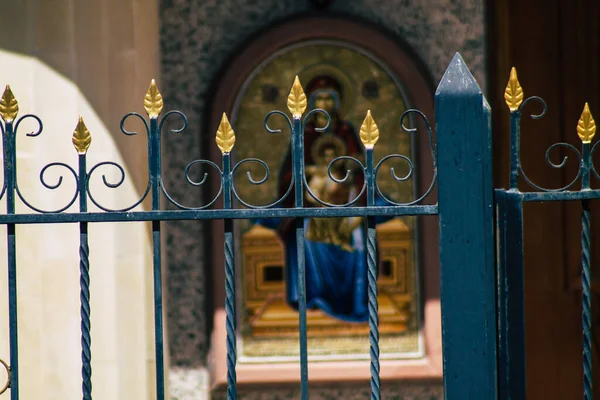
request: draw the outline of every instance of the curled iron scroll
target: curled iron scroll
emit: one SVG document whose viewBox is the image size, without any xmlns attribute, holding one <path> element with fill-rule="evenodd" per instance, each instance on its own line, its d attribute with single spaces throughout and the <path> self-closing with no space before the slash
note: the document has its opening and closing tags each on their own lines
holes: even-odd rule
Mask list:
<svg viewBox="0 0 600 400">
<path fill-rule="evenodd" d="M 59 213 L 65 211 L 74 204 L 78 196 L 78 179 L 77 174 L 74 169 L 67 164 L 60 162 L 55 162 L 45 165 L 40 172 L 40 181 L 45 188 L 52 190 L 59 188 L 62 184 L 64 176 L 60 175 L 56 183 L 48 183 L 44 177 L 46 172 L 53 167 L 59 167 L 66 168 L 71 173 L 74 178 L 75 186 L 75 191 L 69 202 L 65 205 L 55 210 L 44 210 L 36 207 L 26 200 L 22 194 L 17 183 L 15 187 L 17 195 L 24 204 L 32 210 L 41 213 Z"/>
<path fill-rule="evenodd" d="M 339 204 L 335 204 L 324 201 L 318 197 L 311 189 L 309 185 L 305 173 L 303 177 L 305 189 L 309 195 L 311 197 L 319 204 L 326 207 L 346 207 L 355 204 L 362 196 L 366 189 L 366 180 L 364 181 L 360 191 L 354 198 L 345 203 Z M 332 172 L 332 166 L 339 161 L 349 161 L 355 163 L 364 174 L 365 168 L 361 162 L 354 157 L 346 156 L 341 156 L 334 159 L 328 164 L 328 168 L 327 170 L 329 178 L 334 182 L 338 184 L 342 184 L 346 183 L 351 175 L 351 171 L 347 169 L 344 178 L 336 178 Z"/>
<path fill-rule="evenodd" d="M 574 154 L 578 163 L 579 167 L 578 171 L 574 179 L 564 186 L 553 189 L 544 188 L 534 183 L 525 173 L 519 160 L 519 162 L 517 167 L 518 173 L 528 185 L 537 190 L 545 192 L 558 192 L 567 190 L 577 183 L 582 175 L 582 170 L 581 168 L 583 159 L 581 153 L 572 145 L 567 143 L 559 142 L 551 145 L 545 152 L 545 158 L 548 165 L 555 169 L 559 169 L 564 168 L 569 157 L 565 155 L 560 163 L 553 162 L 550 158 L 550 154 L 553 149 L 558 149 L 562 148 L 567 150 L 571 150 Z M 537 114 L 530 114 L 531 119 L 540 119 L 546 114 L 547 106 L 544 100 L 540 97 L 536 96 L 532 96 L 523 101 L 523 102 L 518 109 L 518 113 L 522 114 L 525 105 L 531 102 L 538 102 L 542 107 L 542 111 Z M 520 149 L 520 133 L 516 138 L 517 142 L 516 144 Z M 592 171 L 597 175 L 596 171 L 592 167 Z"/>
<path fill-rule="evenodd" d="M 431 125 L 425 114 L 416 109 L 408 109 L 400 116 L 400 126 L 403 131 L 410 134 L 416 133 L 419 130 L 415 127 L 413 128 L 407 127 L 404 123 L 405 119 L 411 114 L 415 114 L 419 116 L 426 125 L 431 155 L 432 159 L 433 175 L 431 182 L 427 190 L 419 197 L 409 202 L 403 203 L 397 202 L 392 200 L 383 194 L 376 182 L 375 186 L 377 193 L 382 199 L 391 204 L 397 206 L 407 206 L 417 204 L 429 196 L 435 186 L 437 179 L 437 165 L 435 145 L 433 141 L 433 135 Z M 374 169 L 374 173 L 376 181 L 380 169 L 385 162 L 392 159 L 402 160 L 408 165 L 408 172 L 403 176 L 398 177 L 394 169 L 390 167 L 390 173 L 395 182 L 405 182 L 413 176 L 415 169 L 414 163 L 406 156 L 401 154 L 391 154 L 381 159 Z"/>
<path fill-rule="evenodd" d="M 254 205 L 249 203 L 241 198 L 235 184 L 235 174 L 242 165 L 247 164 L 251 164 L 260 165 L 264 170 L 264 176 L 259 179 L 254 179 L 252 176 L 250 171 L 246 170 L 246 177 L 251 185 L 261 185 L 267 182 L 270 177 L 270 169 L 267 163 L 259 159 L 251 157 L 241 160 L 234 165 L 231 171 L 231 188 L 234 198 L 247 208 L 256 209 L 263 209 L 275 207 L 283 202 L 290 194 L 294 186 L 294 178 L 292 177 L 290 184 L 283 196 L 270 203 L 262 205 Z M 266 131 L 271 134 L 277 134 L 281 133 L 281 129 L 274 129 L 269 126 L 269 120 L 273 115 L 277 115 L 281 116 L 287 125 L 291 134 L 293 134 L 293 124 L 288 115 L 281 111 L 275 110 L 270 112 L 264 117 L 263 125 Z"/>
<path fill-rule="evenodd" d="M 91 191 L 90 184 L 93 174 L 96 170 L 102 167 L 111 166 L 116 168 L 119 174 L 119 177 L 116 183 L 109 182 L 105 174 L 102 175 L 102 181 L 105 186 L 110 189 L 115 189 L 119 187 L 124 183 L 126 176 L 124 168 L 120 165 L 112 161 L 104 161 L 96 164 L 88 171 L 86 182 L 86 191 L 91 202 L 97 207 L 106 212 L 122 212 L 131 210 L 141 204 L 147 196 L 151 187 L 150 176 L 148 179 L 146 189 L 139 199 L 129 206 L 119 209 L 115 209 L 104 206 L 94 197 Z M 132 136 L 137 135 L 137 131 L 130 131 L 126 129 L 124 125 L 127 119 L 134 117 L 138 119 L 142 122 L 147 135 L 148 140 L 150 140 L 150 129 L 146 120 L 141 114 L 135 112 L 131 112 L 122 117 L 120 124 L 120 129 L 122 133 L 128 136 Z"/>
<path fill-rule="evenodd" d="M 53 184 L 46 181 L 45 175 L 48 170 L 53 167 L 60 167 L 70 172 L 74 179 L 75 185 L 75 190 L 73 195 L 70 199 L 67 204 L 54 210 L 44 210 L 33 205 L 25 199 L 19 188 L 18 179 L 15 180 L 15 186 L 16 194 L 23 203 L 33 211 L 41 213 L 59 213 L 66 210 L 75 203 L 78 195 L 78 179 L 77 174 L 71 166 L 62 162 L 52 162 L 43 167 L 40 172 L 40 181 L 45 188 L 52 190 L 58 189 L 63 184 L 63 176 L 59 175 L 57 182 Z M 14 126 L 15 144 L 13 151 L 16 151 L 16 138 L 19 127 L 22 122 L 27 119 L 33 119 L 37 124 L 37 129 L 31 132 L 24 134 L 29 137 L 37 137 L 43 132 L 43 124 L 40 118 L 33 114 L 26 114 L 18 119 Z M 2 193 L 4 195 L 4 189 Z"/>
<path fill-rule="evenodd" d="M 11 386 L 11 369 L 10 367 L 4 360 L 0 359 L 0 365 L 1 363 L 7 372 L 7 379 L 5 384 L 0 390 L 0 395 L 1 395 L 8 390 Z"/>
<path fill-rule="evenodd" d="M 199 182 L 193 179 L 190 174 L 192 168 L 196 165 L 206 165 L 213 168 L 221 178 L 223 173 L 219 166 L 210 160 L 199 159 L 191 162 L 187 165 L 184 171 L 184 175 L 187 183 L 195 187 L 203 186 L 208 180 L 208 173 L 205 171 L 202 178 Z M 204 205 L 192 207 L 181 204 L 172 197 L 166 189 L 161 176 L 160 180 L 161 184 L 160 185 L 161 191 L 168 201 L 178 208 L 185 210 L 198 210 L 205 209 L 213 205 L 219 198 L 223 190 L 222 178 L 219 180 L 220 184 L 218 192 L 211 201 Z"/>
</svg>

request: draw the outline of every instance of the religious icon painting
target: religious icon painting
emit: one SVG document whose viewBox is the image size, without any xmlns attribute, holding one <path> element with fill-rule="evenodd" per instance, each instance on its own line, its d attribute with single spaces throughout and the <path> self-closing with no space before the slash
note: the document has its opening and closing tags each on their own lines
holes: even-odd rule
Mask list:
<svg viewBox="0 0 600 400">
<path fill-rule="evenodd" d="M 258 163 L 248 163 L 237 171 L 234 180 L 240 198 L 252 204 L 268 204 L 288 193 L 292 178 L 290 136 L 284 121 L 275 115 L 269 120 L 269 127 L 282 130 L 280 134 L 268 134 L 261 123 L 271 110 L 286 110 L 287 95 L 295 76 L 299 77 L 308 101 L 307 111 L 317 108 L 327 111 L 329 118 L 322 113 L 312 113 L 304 129 L 306 190 L 304 206 L 323 206 L 315 197 L 328 204 L 344 204 L 360 195 L 364 182 L 364 174 L 357 164 L 347 157 L 333 162 L 338 157 L 349 156 L 364 162 L 364 150 L 358 131 L 368 109 L 376 119 L 381 135 L 374 152 L 376 161 L 389 154 L 402 154 L 413 160 L 414 138 L 400 129 L 399 119 L 408 106 L 402 83 L 379 61 L 365 52 L 341 42 L 331 41 L 309 41 L 279 50 L 257 67 L 239 91 L 232 115 L 237 137 L 233 156 L 236 160 L 259 158 L 269 166 L 268 179 L 259 185 L 250 182 L 247 173 L 256 181 L 265 177 L 265 167 Z M 368 332 L 366 242 L 362 217 L 349 218 L 308 218 L 304 220 L 307 294 L 308 348 L 309 358 L 315 360 L 358 359 L 368 358 L 369 339 Z M 264 220 L 236 221 L 238 296 L 238 354 L 240 362 L 295 361 L 299 353 L 298 334 L 297 247 L 293 220 L 270 218 Z M 419 289 L 418 225 L 413 217 L 377 219 L 379 324 L 381 359 L 421 358 L 423 352 L 421 308 Z M 377 182 L 382 193 L 398 202 L 410 202 L 415 196 L 415 176 L 399 182 L 395 177 L 408 174 L 409 166 L 399 158 L 384 164 L 378 174 Z M 288 196 L 280 207 L 292 207 L 294 196 Z"/>
</svg>

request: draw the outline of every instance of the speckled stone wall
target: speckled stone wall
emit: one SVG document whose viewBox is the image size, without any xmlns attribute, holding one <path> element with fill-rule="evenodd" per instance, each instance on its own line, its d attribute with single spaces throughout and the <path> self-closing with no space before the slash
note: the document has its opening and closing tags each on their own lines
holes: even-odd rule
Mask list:
<svg viewBox="0 0 600 400">
<path fill-rule="evenodd" d="M 160 13 L 161 23 L 161 52 L 162 80 L 159 84 L 165 100 L 166 108 L 179 110 L 187 114 L 189 126 L 184 134 L 164 134 L 164 149 L 163 174 L 166 186 L 178 201 L 187 205 L 199 204 L 203 192 L 187 185 L 183 177 L 183 170 L 189 161 L 207 155 L 208 138 L 212 139 L 214 132 L 200 132 L 209 97 L 207 90 L 227 61 L 251 35 L 266 27 L 301 13 L 317 12 L 308 0 L 162 0 Z M 403 38 L 429 68 L 428 72 L 437 83 L 455 52 L 459 51 L 473 72 L 481 86 L 485 91 L 485 37 L 483 0 L 339 0 L 327 11 L 320 11 L 375 23 L 394 37 Z M 171 365 L 183 369 L 196 370 L 204 365 L 207 351 L 209 320 L 206 312 L 209 281 L 205 272 L 208 251 L 205 240 L 207 227 L 200 222 L 172 222 L 167 224 L 166 255 L 168 272 L 166 293 L 168 316 L 167 322 Z M 173 381 L 171 386 L 175 392 L 178 384 Z"/>
</svg>

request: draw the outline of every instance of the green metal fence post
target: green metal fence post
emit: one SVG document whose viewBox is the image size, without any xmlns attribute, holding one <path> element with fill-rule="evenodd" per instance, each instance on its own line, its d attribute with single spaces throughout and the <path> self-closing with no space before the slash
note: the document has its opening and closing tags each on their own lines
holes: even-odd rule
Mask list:
<svg viewBox="0 0 600 400">
<path fill-rule="evenodd" d="M 477 399 L 491 400 L 497 398 L 496 331 L 496 290 L 494 256 L 494 238 L 491 136 L 489 107 L 477 83 L 465 64 L 461 56 L 457 53 L 450 64 L 439 85 L 435 95 L 438 153 L 438 188 L 439 210 L 442 329 L 444 381 L 445 399 L 450 400 Z"/>
</svg>

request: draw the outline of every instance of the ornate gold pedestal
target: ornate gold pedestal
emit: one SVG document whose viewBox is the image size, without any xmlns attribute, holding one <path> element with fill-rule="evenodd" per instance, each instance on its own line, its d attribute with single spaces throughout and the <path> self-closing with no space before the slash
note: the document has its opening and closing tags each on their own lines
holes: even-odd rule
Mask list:
<svg viewBox="0 0 600 400">
<path fill-rule="evenodd" d="M 298 336 L 298 314 L 285 302 L 285 285 L 284 248 L 275 231 L 256 224 L 242 236 L 242 246 L 244 294 L 243 295 L 247 316 L 244 333 L 258 338 Z M 377 231 L 380 259 L 380 267 L 378 281 L 378 290 L 380 330 L 381 334 L 392 333 L 400 333 L 406 331 L 410 316 L 414 290 L 413 245 L 411 229 L 400 219 L 396 219 L 377 226 Z M 307 315 L 309 336 L 364 335 L 368 333 L 369 328 L 367 323 L 345 323 L 331 317 L 319 310 L 308 310 Z"/>
</svg>

